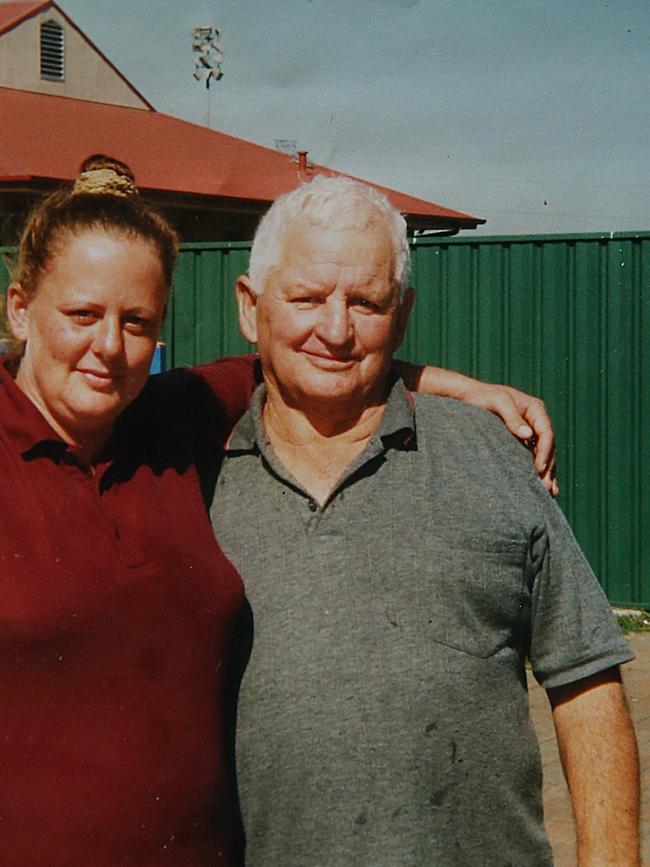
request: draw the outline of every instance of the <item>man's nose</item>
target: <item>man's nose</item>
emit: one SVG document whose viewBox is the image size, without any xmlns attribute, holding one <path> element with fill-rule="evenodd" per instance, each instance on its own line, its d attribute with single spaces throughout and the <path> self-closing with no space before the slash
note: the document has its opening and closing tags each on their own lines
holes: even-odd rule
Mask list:
<svg viewBox="0 0 650 867">
<path fill-rule="evenodd" d="M 317 335 L 325 342 L 331 345 L 340 346 L 348 342 L 352 336 L 352 324 L 349 309 L 345 300 L 329 298 L 326 303 L 321 305 L 317 322 Z"/>
<path fill-rule="evenodd" d="M 121 322 L 118 317 L 110 317 L 106 316 L 99 322 L 93 343 L 93 350 L 97 356 L 103 359 L 111 360 L 121 357 L 124 353 L 124 336 Z"/>
</svg>

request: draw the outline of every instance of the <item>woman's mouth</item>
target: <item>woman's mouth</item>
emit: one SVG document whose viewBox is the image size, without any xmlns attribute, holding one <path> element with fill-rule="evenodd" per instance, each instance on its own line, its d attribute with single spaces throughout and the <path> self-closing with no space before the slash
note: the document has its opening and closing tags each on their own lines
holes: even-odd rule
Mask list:
<svg viewBox="0 0 650 867">
<path fill-rule="evenodd" d="M 116 376 L 110 372 L 90 369 L 77 369 L 77 371 L 88 385 L 95 390 L 102 391 L 108 391 L 112 389 L 115 383 Z"/>
</svg>

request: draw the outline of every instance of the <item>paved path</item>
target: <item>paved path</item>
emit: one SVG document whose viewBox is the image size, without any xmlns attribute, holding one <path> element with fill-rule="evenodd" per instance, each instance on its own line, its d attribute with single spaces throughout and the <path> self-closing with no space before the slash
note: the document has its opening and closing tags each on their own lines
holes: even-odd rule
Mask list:
<svg viewBox="0 0 650 867">
<path fill-rule="evenodd" d="M 544 768 L 544 804 L 546 825 L 553 847 L 556 867 L 575 867 L 576 863 L 574 839 L 574 828 L 570 802 L 559 759 L 551 717 L 545 692 L 529 677 L 531 713 L 538 735 Z M 628 639 L 634 648 L 638 658 L 623 667 L 624 680 L 631 712 L 635 726 L 640 751 L 643 800 L 641 817 L 643 864 L 650 865 L 650 633 L 630 634 Z"/>
</svg>

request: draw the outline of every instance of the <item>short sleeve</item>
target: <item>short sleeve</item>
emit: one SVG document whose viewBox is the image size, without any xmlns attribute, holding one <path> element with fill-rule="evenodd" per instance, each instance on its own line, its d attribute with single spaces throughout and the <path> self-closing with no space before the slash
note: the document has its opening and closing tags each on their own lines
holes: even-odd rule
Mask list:
<svg viewBox="0 0 650 867">
<path fill-rule="evenodd" d="M 201 378 L 207 385 L 219 401 L 224 411 L 223 422 L 227 428 L 231 429 L 247 409 L 253 392 L 259 380 L 258 364 L 256 355 L 228 357 L 188 369 L 188 372 Z"/>
<path fill-rule="evenodd" d="M 564 515 L 535 476 L 529 483 L 540 507 L 543 521 L 534 534 L 531 544 L 531 599 L 529 656 L 535 677 L 544 688 L 562 686 L 632 659 L 634 654 L 622 635 L 609 603 L 575 538 Z"/>
<path fill-rule="evenodd" d="M 256 384 L 257 363 L 254 355 L 222 359 L 199 367 L 176 369 L 150 377 L 144 391 L 125 412 L 116 427 L 118 435 L 125 444 L 125 451 L 135 460 L 146 460 L 160 469 L 170 465 L 180 468 L 201 462 L 210 465 L 219 460 L 221 449 L 235 424 L 247 408 Z"/>
</svg>

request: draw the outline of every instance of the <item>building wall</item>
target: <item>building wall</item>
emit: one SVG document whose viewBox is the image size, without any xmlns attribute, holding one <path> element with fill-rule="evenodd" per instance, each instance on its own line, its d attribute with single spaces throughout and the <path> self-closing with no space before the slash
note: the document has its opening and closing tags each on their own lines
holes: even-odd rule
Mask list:
<svg viewBox="0 0 650 867">
<path fill-rule="evenodd" d="M 7 87 L 131 107 L 148 109 L 146 102 L 138 96 L 111 66 L 56 9 L 45 9 L 0 36 L 0 85 Z M 64 28 L 65 50 L 65 81 L 51 81 L 40 79 L 40 24 L 50 20 L 55 21 Z"/>
</svg>

